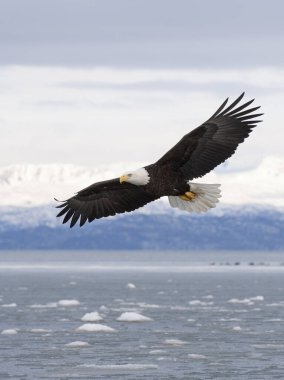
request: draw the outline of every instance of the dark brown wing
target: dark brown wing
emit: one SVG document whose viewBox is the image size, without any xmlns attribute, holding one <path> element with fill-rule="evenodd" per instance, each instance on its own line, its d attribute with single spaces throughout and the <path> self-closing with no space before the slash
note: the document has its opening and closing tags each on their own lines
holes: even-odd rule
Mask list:
<svg viewBox="0 0 284 380">
<path fill-rule="evenodd" d="M 261 120 L 254 119 L 264 114 L 255 114 L 254 111 L 261 107 L 247 108 L 254 100 L 254 99 L 236 107 L 240 102 L 245 94 L 243 92 L 232 104 L 225 108 L 228 98 L 225 101 L 210 119 L 186 135 L 169 151 L 156 163 L 162 165 L 171 162 L 178 169 L 182 171 L 186 179 L 190 180 L 205 175 L 234 154 L 238 145 L 244 141 L 251 131 Z"/>
<path fill-rule="evenodd" d="M 80 226 L 83 226 L 87 220 L 90 222 L 96 219 L 113 215 L 120 213 L 129 212 L 134 210 L 156 199 L 156 197 L 148 192 L 140 186 L 136 186 L 126 182 L 121 184 L 120 185 L 119 178 L 96 183 L 80 191 L 73 197 L 65 201 L 57 207 L 62 209 L 57 216 L 59 217 L 65 215 L 62 223 L 65 223 L 71 219 L 70 227 L 74 226 L 80 218 Z"/>
</svg>

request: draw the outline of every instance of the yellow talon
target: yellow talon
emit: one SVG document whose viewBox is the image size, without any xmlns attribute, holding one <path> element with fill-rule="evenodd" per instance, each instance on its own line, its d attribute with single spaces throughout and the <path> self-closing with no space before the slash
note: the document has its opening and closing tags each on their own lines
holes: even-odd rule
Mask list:
<svg viewBox="0 0 284 380">
<path fill-rule="evenodd" d="M 179 195 L 180 198 L 185 201 L 189 201 L 190 200 L 185 194 L 183 195 Z"/>
<path fill-rule="evenodd" d="M 195 200 L 196 194 L 192 192 L 187 192 L 184 194 L 179 196 L 182 200 L 187 201 L 192 201 L 194 198 Z"/>
<path fill-rule="evenodd" d="M 191 200 L 195 199 L 196 195 L 195 193 L 190 191 L 191 192 L 187 192 L 185 193 L 186 197 L 187 197 Z"/>
</svg>

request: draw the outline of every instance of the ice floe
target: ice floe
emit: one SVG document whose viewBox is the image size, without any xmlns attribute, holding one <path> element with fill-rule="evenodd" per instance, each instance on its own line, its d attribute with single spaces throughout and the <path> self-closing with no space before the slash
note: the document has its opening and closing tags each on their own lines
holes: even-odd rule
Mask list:
<svg viewBox="0 0 284 380">
<path fill-rule="evenodd" d="M 203 296 L 202 298 L 207 299 L 213 299 L 214 298 L 213 295 L 205 295 L 207 296 Z"/>
<path fill-rule="evenodd" d="M 179 339 L 167 339 L 163 342 L 166 344 L 172 345 L 175 346 L 184 345 L 188 343 Z"/>
<path fill-rule="evenodd" d="M 124 322 L 140 322 L 151 321 L 152 319 L 141 314 L 134 312 L 123 312 L 117 319 L 117 321 Z"/>
<path fill-rule="evenodd" d="M 90 346 L 88 342 L 82 341 L 75 341 L 65 344 L 66 347 L 86 347 Z"/>
<path fill-rule="evenodd" d="M 37 328 L 33 328 L 35 329 L 31 329 L 30 332 L 35 333 L 48 333 L 52 331 L 52 330 Z"/>
<path fill-rule="evenodd" d="M 251 301 L 264 301 L 264 297 L 260 295 L 257 296 L 253 297 L 250 298 Z"/>
<path fill-rule="evenodd" d="M 254 305 L 255 301 L 263 301 L 264 299 L 264 297 L 262 296 L 257 296 L 253 297 L 247 298 L 242 299 L 234 298 L 228 300 L 227 302 L 230 303 L 241 304 Z"/>
<path fill-rule="evenodd" d="M 126 285 L 128 289 L 135 289 L 136 287 L 136 285 L 132 283 L 129 283 Z"/>
<path fill-rule="evenodd" d="M 62 299 L 57 302 L 58 306 L 67 307 L 71 307 L 80 305 L 80 302 L 78 300 L 74 299 Z"/>
<path fill-rule="evenodd" d="M 243 329 L 239 326 L 234 326 L 233 329 L 235 331 L 240 331 Z"/>
<path fill-rule="evenodd" d="M 192 359 L 203 360 L 201 359 L 206 359 L 207 357 L 205 355 L 199 354 L 188 354 L 188 357 Z"/>
<path fill-rule="evenodd" d="M 213 302 L 206 302 L 198 300 L 191 300 L 193 301 L 189 301 L 189 305 L 196 306 L 209 306 L 213 305 Z"/>
<path fill-rule="evenodd" d="M 157 349 L 149 351 L 149 354 L 154 355 L 158 355 L 166 353 L 165 352 L 165 351 L 160 349 Z"/>
<path fill-rule="evenodd" d="M 38 309 L 45 308 L 55 308 L 59 305 L 55 302 L 49 302 L 51 303 L 41 304 L 33 304 L 28 307 L 33 308 L 40 308 Z"/>
<path fill-rule="evenodd" d="M 156 309 L 157 308 L 161 308 L 161 306 L 157 304 L 150 304 L 143 302 L 138 302 L 137 305 L 142 308 L 152 308 Z"/>
<path fill-rule="evenodd" d="M 267 304 L 267 306 L 278 307 L 284 307 L 284 301 L 279 301 L 281 302 L 276 302 L 269 304 Z"/>
<path fill-rule="evenodd" d="M 88 323 L 83 325 L 79 326 L 76 331 L 81 332 L 112 332 L 116 331 L 116 330 L 108 326 L 101 324 Z"/>
<path fill-rule="evenodd" d="M 79 306 L 80 304 L 81 303 L 77 300 L 73 299 L 63 299 L 56 302 L 51 302 L 44 304 L 33 304 L 28 307 L 33 308 L 48 308 L 65 307 L 70 307 Z"/>
<path fill-rule="evenodd" d="M 86 313 L 81 319 L 82 321 L 89 322 L 98 322 L 103 320 L 103 317 L 96 311 L 88 313 Z"/>
<path fill-rule="evenodd" d="M 12 303 L 8 304 L 2 304 L 1 307 L 8 308 L 18 307 L 17 306 L 17 304 L 15 303 Z"/>
<path fill-rule="evenodd" d="M 17 329 L 4 329 L 6 330 L 2 330 L 1 334 L 4 335 L 14 335 L 18 333 Z"/>
</svg>

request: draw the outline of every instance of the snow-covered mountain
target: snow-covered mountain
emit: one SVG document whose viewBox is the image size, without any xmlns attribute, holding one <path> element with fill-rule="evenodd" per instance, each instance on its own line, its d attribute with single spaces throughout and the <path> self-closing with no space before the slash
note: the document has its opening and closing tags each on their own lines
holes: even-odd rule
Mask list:
<svg viewBox="0 0 284 380">
<path fill-rule="evenodd" d="M 13 165 L 0 168 L 0 249 L 28 249 L 32 248 L 69 249 L 136 249 L 140 248 L 159 249 L 284 249 L 284 158 L 268 157 L 256 168 L 239 172 L 231 172 L 225 167 L 216 172 L 211 173 L 197 182 L 221 183 L 222 195 L 221 201 L 217 208 L 201 215 L 190 214 L 171 208 L 166 198 L 148 205 L 134 212 L 95 221 L 81 229 L 76 227 L 71 230 L 55 217 L 57 212 L 53 198 L 65 199 L 93 182 L 115 177 L 128 170 L 135 169 L 143 164 L 124 164 L 120 163 L 92 168 L 69 165 Z"/>
<path fill-rule="evenodd" d="M 67 164 L 37 165 L 13 165 L 0 168 L 0 207 L 7 206 L 27 207 L 36 206 L 53 203 L 53 198 L 65 199 L 73 194 L 77 191 L 97 181 L 116 177 L 128 170 L 134 169 L 143 165 L 138 163 L 127 164 L 119 163 L 106 166 L 98 166 L 94 168 L 78 166 Z M 240 205 L 252 204 L 267 205 L 277 207 L 284 207 L 284 157 L 267 157 L 259 166 L 253 169 L 239 172 L 230 172 L 229 170 L 215 171 L 195 182 L 221 183 L 222 195 L 221 204 Z M 154 212 L 158 209 L 159 213 L 161 209 L 151 205 L 150 209 Z"/>
</svg>

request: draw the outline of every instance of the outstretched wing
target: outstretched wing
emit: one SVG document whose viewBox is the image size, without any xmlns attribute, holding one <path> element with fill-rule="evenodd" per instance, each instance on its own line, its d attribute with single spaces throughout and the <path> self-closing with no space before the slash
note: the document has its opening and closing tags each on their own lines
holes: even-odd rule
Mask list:
<svg viewBox="0 0 284 380">
<path fill-rule="evenodd" d="M 253 113 L 260 107 L 248 108 L 254 99 L 240 105 L 239 104 L 245 94 L 243 92 L 233 103 L 226 108 L 228 97 L 225 101 L 209 120 L 183 137 L 179 142 L 160 159 L 156 162 L 161 165 L 166 164 L 170 162 L 183 172 L 186 179 L 190 180 L 205 175 L 234 154 L 238 145 L 244 141 L 251 131 L 261 120 L 256 120 L 256 118 L 262 115 L 261 113 Z"/>
<path fill-rule="evenodd" d="M 65 201 L 57 207 L 62 209 L 57 216 L 58 218 L 64 215 L 63 223 L 68 222 L 71 218 L 70 227 L 74 226 L 80 218 L 80 226 L 83 226 L 87 220 L 90 222 L 96 219 L 120 213 L 129 212 L 134 210 L 156 199 L 156 197 L 148 192 L 140 186 L 136 186 L 126 182 L 120 184 L 119 178 L 96 183 L 80 191 L 73 197 Z"/>
</svg>

